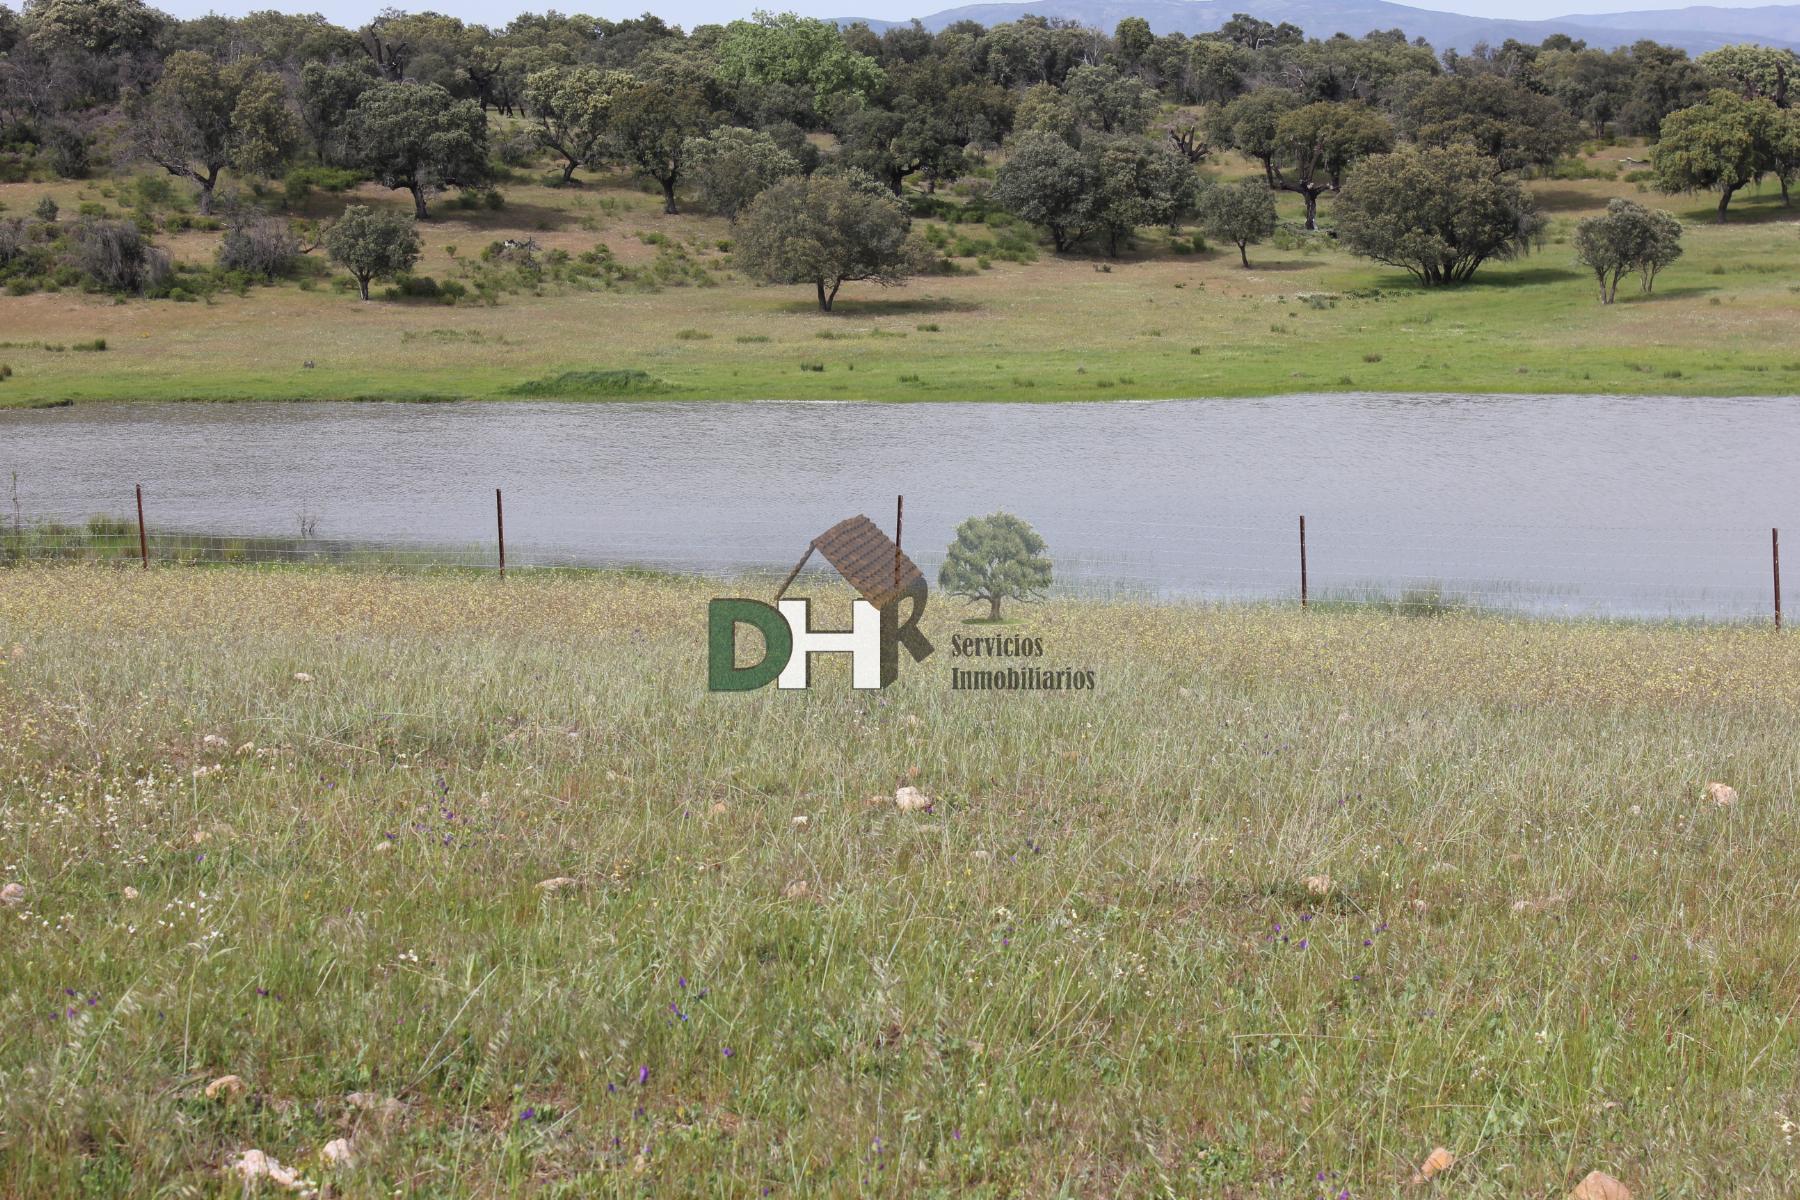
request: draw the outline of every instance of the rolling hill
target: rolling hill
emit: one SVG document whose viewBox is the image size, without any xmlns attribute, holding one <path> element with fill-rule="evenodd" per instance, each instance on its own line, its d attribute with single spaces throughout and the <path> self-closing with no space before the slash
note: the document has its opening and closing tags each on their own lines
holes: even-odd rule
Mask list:
<svg viewBox="0 0 1800 1200">
<path fill-rule="evenodd" d="M 1510 20 L 1467 16 L 1375 0 L 1031 0 L 1025 3 L 983 3 L 942 10 L 919 19 L 933 31 L 964 20 L 989 25 L 1013 21 L 1027 14 L 1065 18 L 1110 31 L 1123 17 L 1143 16 L 1157 34 L 1211 32 L 1239 11 L 1273 22 L 1291 22 L 1317 38 L 1341 32 L 1358 37 L 1370 31 L 1400 28 L 1410 37 L 1423 37 L 1436 48 L 1467 50 L 1482 41 L 1496 46 L 1508 38 L 1537 43 L 1553 33 L 1564 33 L 1601 48 L 1611 48 L 1648 38 L 1699 53 L 1743 40 L 1800 50 L 1800 4 L 1743 9 L 1700 6 L 1676 10 L 1612 13 L 1539 20 Z M 869 20 L 865 23 L 878 31 L 900 22 Z M 841 18 L 839 23 L 850 24 L 859 18 Z"/>
</svg>

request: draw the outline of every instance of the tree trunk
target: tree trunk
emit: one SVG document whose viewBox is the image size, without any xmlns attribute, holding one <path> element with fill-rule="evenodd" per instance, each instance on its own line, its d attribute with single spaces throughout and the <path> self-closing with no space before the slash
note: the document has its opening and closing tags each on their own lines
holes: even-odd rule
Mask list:
<svg viewBox="0 0 1800 1200">
<path fill-rule="evenodd" d="M 1722 186 L 1721 195 L 1717 208 L 1716 223 L 1725 224 L 1727 220 L 1727 209 L 1731 198 L 1736 188 L 1731 186 Z"/>
<path fill-rule="evenodd" d="M 570 156 L 563 167 L 562 179 L 563 185 L 568 185 L 571 181 L 578 164 L 577 160 Z"/>
<path fill-rule="evenodd" d="M 661 181 L 664 198 L 664 214 L 669 215 L 677 215 L 678 211 L 675 194 L 675 181 L 673 175 L 665 178 Z"/>
<path fill-rule="evenodd" d="M 365 302 L 370 299 L 369 289 L 370 283 L 370 277 L 358 275 L 357 279 L 359 286 L 361 298 Z"/>
<path fill-rule="evenodd" d="M 428 207 L 423 187 L 416 184 L 408 187 L 411 194 L 415 205 L 415 219 L 422 221 L 428 219 Z"/>
<path fill-rule="evenodd" d="M 990 605 L 990 620 L 997 623 L 1001 618 L 1001 596 L 998 594 L 993 594 L 988 597 Z"/>
<path fill-rule="evenodd" d="M 195 177 L 200 189 L 198 204 L 198 213 L 203 216 L 211 215 L 215 188 L 218 172 L 215 168 L 209 175 L 202 177 Z"/>
<path fill-rule="evenodd" d="M 1245 269 L 1249 269 L 1251 265 L 1247 256 L 1247 243 L 1243 242 L 1239 242 L 1240 256 L 1242 261 L 1242 265 Z"/>
</svg>

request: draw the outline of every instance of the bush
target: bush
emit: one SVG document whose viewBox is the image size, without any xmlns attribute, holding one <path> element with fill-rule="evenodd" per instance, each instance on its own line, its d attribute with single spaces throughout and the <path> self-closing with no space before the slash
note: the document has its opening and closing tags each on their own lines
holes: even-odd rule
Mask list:
<svg viewBox="0 0 1800 1200">
<path fill-rule="evenodd" d="M 71 237 L 70 262 L 91 286 L 105 291 L 147 293 L 164 286 L 171 273 L 168 255 L 151 244 L 132 222 L 89 219 L 77 223 Z"/>
<path fill-rule="evenodd" d="M 513 168 L 527 168 L 538 162 L 541 156 L 536 137 L 530 129 L 520 129 L 500 140 L 494 149 L 495 156 L 502 165 Z M 559 172 L 555 177 L 558 187 L 562 183 Z"/>
<path fill-rule="evenodd" d="M 103 352 L 108 349 L 105 338 L 95 338 L 85 342 L 78 342 L 71 344 L 70 349 L 77 352 Z"/>
<path fill-rule="evenodd" d="M 60 209 L 52 197 L 44 196 L 33 209 L 35 217 L 48 224 L 52 224 L 57 221 Z"/>
<path fill-rule="evenodd" d="M 217 264 L 222 270 L 241 272 L 267 281 L 292 274 L 300 256 L 300 241 L 285 220 L 247 213 L 234 217 L 218 249 Z"/>
<path fill-rule="evenodd" d="M 336 194 L 346 191 L 363 180 L 361 173 L 352 170 L 325 166 L 294 167 L 283 179 L 284 202 L 291 209 L 303 204 L 314 189 Z"/>
<path fill-rule="evenodd" d="M 43 153 L 47 158 L 53 171 L 60 177 L 66 179 L 85 179 L 90 167 L 88 143 L 83 135 L 71 126 L 60 124 L 50 127 L 43 141 Z"/>
</svg>

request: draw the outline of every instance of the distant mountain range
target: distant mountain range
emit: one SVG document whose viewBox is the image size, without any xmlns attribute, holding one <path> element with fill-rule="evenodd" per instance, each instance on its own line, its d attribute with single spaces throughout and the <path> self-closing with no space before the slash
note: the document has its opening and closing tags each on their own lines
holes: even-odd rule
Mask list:
<svg viewBox="0 0 1800 1200">
<path fill-rule="evenodd" d="M 1358 37 L 1375 30 L 1403 29 L 1409 37 L 1423 37 L 1438 51 L 1453 48 L 1466 51 L 1481 41 L 1497 46 L 1508 38 L 1534 43 L 1561 32 L 1604 50 L 1646 38 L 1697 53 L 1744 41 L 1800 50 L 1800 4 L 1737 9 L 1703 5 L 1681 9 L 1580 15 L 1544 20 L 1504 20 L 1441 12 L 1377 0 L 1031 0 L 1025 3 L 982 3 L 940 11 L 919 19 L 933 31 L 963 20 L 989 25 L 1008 23 L 1028 14 L 1071 19 L 1110 32 L 1124 17 L 1143 16 L 1158 35 L 1179 32 L 1191 35 L 1214 31 L 1239 11 L 1274 23 L 1289 22 L 1322 39 L 1340 32 Z M 864 22 L 877 31 L 905 22 L 868 20 Z M 841 25 L 861 19 L 841 18 Z"/>
</svg>

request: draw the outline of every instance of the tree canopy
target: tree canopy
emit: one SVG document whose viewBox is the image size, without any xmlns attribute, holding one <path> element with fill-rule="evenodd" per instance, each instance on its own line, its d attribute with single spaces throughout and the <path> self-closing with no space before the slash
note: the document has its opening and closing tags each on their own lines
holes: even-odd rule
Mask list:
<svg viewBox="0 0 1800 1200">
<path fill-rule="evenodd" d="M 1545 226 L 1528 192 L 1514 179 L 1500 176 L 1493 161 L 1467 146 L 1407 147 L 1368 159 L 1351 171 L 1336 208 L 1339 235 L 1350 250 L 1373 260 L 1405 269 L 1427 287 L 1466 282 L 1487 261 L 1509 259 L 1530 251 Z"/>
<path fill-rule="evenodd" d="M 998 512 L 982 517 L 972 517 L 960 523 L 939 572 L 938 586 L 949 594 L 989 605 L 989 620 L 1001 619 L 1003 599 L 1025 600 L 1041 599 L 1051 584 L 1053 567 L 1044 541 L 1028 523 L 1010 513 Z"/>
<path fill-rule="evenodd" d="M 439 84 L 381 83 L 361 94 L 349 115 L 349 140 L 356 163 L 385 187 L 407 190 L 413 198 L 417 220 L 427 218 L 429 196 L 449 186 L 478 186 L 489 180 L 486 118 L 472 100 L 457 100 Z"/>
<path fill-rule="evenodd" d="M 820 311 L 831 311 L 840 287 L 847 282 L 872 282 L 884 287 L 899 285 L 926 265 L 929 256 L 909 238 L 910 220 L 899 202 L 877 181 L 859 171 L 783 179 L 758 195 L 740 222 L 735 248 L 738 265 L 756 280 L 772 284 L 813 284 Z"/>
</svg>

